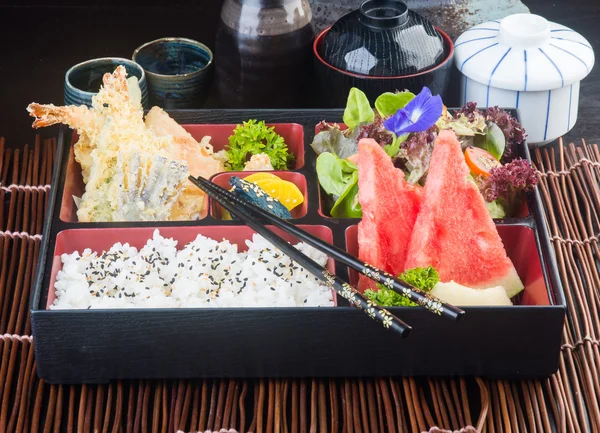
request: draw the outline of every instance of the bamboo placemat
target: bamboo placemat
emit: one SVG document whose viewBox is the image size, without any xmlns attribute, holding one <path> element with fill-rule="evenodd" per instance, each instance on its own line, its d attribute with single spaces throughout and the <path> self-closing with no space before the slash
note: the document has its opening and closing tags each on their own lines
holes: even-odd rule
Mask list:
<svg viewBox="0 0 600 433">
<path fill-rule="evenodd" d="M 600 331 L 600 275 L 598 271 L 600 222 L 600 150 L 594 145 L 569 146 L 533 152 L 542 195 L 548 214 L 548 223 L 566 293 L 569 309 L 559 372 L 549 379 L 540 381 L 489 381 L 477 378 L 449 380 L 401 378 L 384 378 L 371 380 L 206 380 L 120 381 L 106 385 L 59 386 L 46 384 L 37 377 L 28 311 L 29 295 L 35 271 L 56 148 L 56 139 L 42 140 L 38 135 L 33 146 L 11 149 L 0 138 L 0 192 L 3 204 L 0 221 L 0 432 L 153 433 L 211 431 L 277 433 L 381 433 L 458 431 L 465 432 L 600 432 L 600 411 L 598 401 L 600 386 L 598 335 Z"/>
</svg>

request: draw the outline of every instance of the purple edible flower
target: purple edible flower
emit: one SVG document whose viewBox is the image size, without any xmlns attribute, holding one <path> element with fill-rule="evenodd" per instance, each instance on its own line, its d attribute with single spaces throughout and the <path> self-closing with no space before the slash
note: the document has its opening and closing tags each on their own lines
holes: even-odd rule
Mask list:
<svg viewBox="0 0 600 433">
<path fill-rule="evenodd" d="M 428 88 L 424 87 L 420 93 L 403 108 L 398 110 L 396 113 L 384 122 L 386 129 L 394 133 L 398 136 L 408 133 L 415 133 L 425 131 L 435 124 L 442 114 L 443 108 L 442 98 L 439 95 L 433 96 Z"/>
</svg>

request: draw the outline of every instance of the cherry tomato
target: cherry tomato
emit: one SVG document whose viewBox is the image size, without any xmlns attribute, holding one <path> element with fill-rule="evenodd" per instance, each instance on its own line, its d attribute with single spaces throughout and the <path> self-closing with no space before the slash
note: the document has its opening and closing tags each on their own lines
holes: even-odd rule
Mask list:
<svg viewBox="0 0 600 433">
<path fill-rule="evenodd" d="M 469 147 L 465 150 L 464 154 L 466 162 L 472 174 L 477 176 L 490 176 L 490 172 L 492 168 L 501 166 L 501 163 L 497 160 L 488 152 L 480 148 L 473 147 Z"/>
</svg>

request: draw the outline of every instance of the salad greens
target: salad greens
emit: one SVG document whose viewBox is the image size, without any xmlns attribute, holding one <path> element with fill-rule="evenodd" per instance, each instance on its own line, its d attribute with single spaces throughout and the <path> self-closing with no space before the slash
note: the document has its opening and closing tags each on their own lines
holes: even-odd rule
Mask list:
<svg viewBox="0 0 600 433">
<path fill-rule="evenodd" d="M 331 195 L 335 203 L 330 211 L 331 216 L 341 218 L 362 218 L 362 212 L 358 199 L 358 176 L 355 164 L 353 174 L 342 161 L 358 153 L 358 141 L 363 138 L 372 138 L 382 145 L 390 157 L 397 155 L 403 141 L 407 139 L 408 133 L 399 137 L 384 128 L 383 122 L 388 113 L 393 114 L 404 106 L 415 97 L 411 92 L 385 93 L 378 97 L 375 104 L 377 112 L 373 110 L 368 99 L 364 93 L 356 88 L 351 88 L 343 116 L 343 120 L 348 129 L 342 130 L 339 125 L 322 122 L 319 126 L 320 131 L 315 137 L 311 146 L 319 156 L 317 160 L 317 174 L 321 185 L 327 194 Z M 331 190 L 332 184 L 340 186 L 339 179 L 343 179 L 344 191 Z M 339 173 L 346 173 L 346 177 L 341 177 Z M 324 154 L 329 155 L 321 159 Z M 332 156 L 338 157 L 335 161 Z"/>
<path fill-rule="evenodd" d="M 348 183 L 354 172 L 357 172 L 357 166 L 351 162 L 340 158 L 333 154 L 326 152 L 318 156 L 316 163 L 316 170 L 319 177 L 321 186 L 327 194 L 339 197 L 347 188 Z"/>
<path fill-rule="evenodd" d="M 353 129 L 361 124 L 373 122 L 374 118 L 374 112 L 371 107 L 368 99 L 363 92 L 356 88 L 352 88 L 349 93 L 346 108 L 344 112 L 343 119 L 344 123 L 349 129 Z"/>
<path fill-rule="evenodd" d="M 227 159 L 225 164 L 228 169 L 234 171 L 242 171 L 246 163 L 252 155 L 263 153 L 267 154 L 270 158 L 271 164 L 275 170 L 287 170 L 294 159 L 294 155 L 289 150 L 286 143 L 284 142 L 284 138 L 275 132 L 273 127 L 266 126 L 265 122 L 251 119 L 241 125 L 237 125 L 233 133 L 229 138 L 229 143 L 226 147 Z"/>
<path fill-rule="evenodd" d="M 517 120 L 507 112 L 496 107 L 479 110 L 475 102 L 470 102 L 460 109 L 452 113 L 444 107 L 439 96 L 433 96 L 426 86 L 418 95 L 408 92 L 386 92 L 377 97 L 374 110 L 366 95 L 358 89 L 351 88 L 342 120 L 348 129 L 343 129 L 337 124 L 321 123 L 311 146 L 318 155 L 328 153 L 337 157 L 336 164 L 341 167 L 342 161 L 358 153 L 358 140 L 369 137 L 380 144 L 396 166 L 404 171 L 408 183 L 424 185 L 438 132 L 444 129 L 454 130 L 465 152 L 468 148 L 480 148 L 492 160 L 499 161 L 503 166 L 492 169 L 496 174 L 481 166 L 472 166 L 478 161 L 471 161 L 470 167 L 474 181 L 484 197 L 490 214 L 495 218 L 503 218 L 512 215 L 523 191 L 530 191 L 537 183 L 533 169 L 529 163 L 502 170 L 505 166 L 515 160 L 515 149 L 525 140 L 525 132 Z M 355 173 L 342 168 L 332 169 L 334 160 L 330 156 L 321 161 L 321 169 L 317 171 L 320 183 L 334 202 L 330 214 L 336 218 L 362 217 L 358 201 L 358 184 L 355 180 Z M 328 188 L 339 179 L 340 172 L 346 173 L 343 179 L 343 191 L 328 192 Z M 324 162 L 328 162 L 328 169 L 324 169 Z M 329 179 L 332 175 L 338 178 Z"/>
<path fill-rule="evenodd" d="M 406 91 L 404 92 L 396 92 L 398 93 L 386 92 L 379 96 L 375 102 L 375 106 L 380 116 L 383 117 L 391 116 L 397 113 L 397 111 L 405 107 L 411 100 L 415 98 L 415 95 L 410 92 Z"/>
<path fill-rule="evenodd" d="M 335 218 L 362 218 L 362 208 L 358 200 L 358 173 L 356 170 L 352 175 L 347 188 L 335 202 L 330 212 L 331 216 Z"/>
<path fill-rule="evenodd" d="M 496 200 L 490 202 L 486 202 L 486 205 L 491 216 L 494 218 L 500 219 L 505 218 L 506 214 L 506 212 L 503 205 L 501 204 Z"/>
<path fill-rule="evenodd" d="M 360 218 L 363 214 L 358 199 L 358 175 L 357 166 L 351 162 L 340 158 L 330 152 L 326 152 L 319 155 L 316 162 L 316 169 L 320 184 L 324 191 L 335 200 L 333 207 L 330 212 L 333 217 Z"/>
<path fill-rule="evenodd" d="M 486 121 L 486 126 L 485 135 L 476 135 L 473 140 L 473 145 L 487 151 L 498 160 L 500 160 L 505 151 L 506 141 L 503 132 L 496 124 L 490 121 Z"/>
<path fill-rule="evenodd" d="M 430 292 L 433 287 L 440 281 L 438 272 L 430 266 L 426 268 L 416 268 L 408 270 L 398 276 L 398 278 L 413 286 L 418 288 L 426 292 Z M 379 305 L 384 307 L 405 306 L 418 306 L 415 302 L 411 301 L 405 297 L 392 290 L 387 288 L 380 284 L 377 284 L 378 291 L 366 290 L 364 294 L 366 297 Z"/>
<path fill-rule="evenodd" d="M 495 206 L 499 207 L 507 214 L 513 214 L 524 192 L 532 191 L 535 186 L 538 182 L 535 172 L 527 160 L 517 158 L 510 162 L 498 167 L 492 168 L 489 176 L 485 178 L 480 178 L 476 179 L 482 194 L 488 205 L 489 210 L 492 202 L 497 204 Z"/>
<path fill-rule="evenodd" d="M 357 153 L 360 128 L 356 128 L 352 130 L 341 131 L 338 125 L 335 124 L 331 125 L 322 122 L 320 126 L 321 130 L 315 137 L 311 145 L 317 154 L 329 152 L 343 159 L 347 158 Z"/>
</svg>

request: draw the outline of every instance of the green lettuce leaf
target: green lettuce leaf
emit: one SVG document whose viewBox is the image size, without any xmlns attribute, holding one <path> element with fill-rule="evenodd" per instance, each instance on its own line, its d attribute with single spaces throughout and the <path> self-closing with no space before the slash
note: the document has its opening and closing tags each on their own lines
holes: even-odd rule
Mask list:
<svg viewBox="0 0 600 433">
<path fill-rule="evenodd" d="M 401 144 L 408 138 L 409 134 L 407 133 L 408 134 L 404 134 L 399 137 L 395 137 L 395 133 L 394 136 L 394 140 L 392 144 L 390 145 L 384 145 L 384 149 L 387 154 L 392 158 L 396 157 L 399 153 Z"/>
<path fill-rule="evenodd" d="M 360 132 L 360 128 L 356 128 L 346 133 L 342 131 L 336 126 L 326 130 L 319 132 L 314 138 L 311 146 L 315 152 L 319 155 L 326 152 L 332 153 L 342 159 L 345 159 L 357 153 L 358 151 L 358 136 Z"/>
<path fill-rule="evenodd" d="M 350 180 L 345 189 L 336 201 L 330 212 L 331 216 L 335 218 L 362 218 L 362 209 L 358 199 L 358 171 L 355 171 L 352 175 Z"/>
<path fill-rule="evenodd" d="M 397 93 L 387 92 L 382 94 L 377 98 L 375 102 L 375 106 L 377 110 L 382 117 L 385 117 L 396 114 L 397 110 L 404 108 L 415 96 L 413 93 L 406 91 Z"/>
<path fill-rule="evenodd" d="M 319 183 L 325 192 L 335 200 L 335 202 L 330 212 L 331 216 L 337 218 L 360 218 L 362 215 L 362 210 L 358 198 L 358 175 L 357 166 L 351 162 L 340 158 L 331 153 L 322 153 L 317 157 L 316 168 Z"/>
<path fill-rule="evenodd" d="M 442 116 L 437 120 L 436 124 L 440 130 L 445 129 L 451 129 L 455 132 L 457 136 L 468 136 L 473 137 L 477 135 L 485 135 L 486 125 L 485 117 L 479 114 L 474 115 L 473 120 L 469 120 L 469 117 L 463 114 L 459 114 L 456 118 L 450 115 Z"/>
<path fill-rule="evenodd" d="M 506 141 L 504 134 L 498 125 L 490 121 L 488 121 L 485 135 L 478 135 L 475 137 L 473 142 L 475 146 L 483 149 L 487 151 L 499 161 L 505 151 Z"/>
<path fill-rule="evenodd" d="M 504 207 L 498 200 L 490 202 L 486 202 L 486 205 L 490 214 L 492 218 L 495 218 L 500 219 L 505 218 L 506 214 L 506 212 Z"/>
<path fill-rule="evenodd" d="M 349 161 L 341 159 L 329 152 L 325 152 L 318 156 L 316 162 L 316 170 L 320 185 L 324 189 L 326 193 L 335 197 L 340 197 L 347 188 L 348 184 L 352 181 L 352 175 L 357 171 L 357 167 Z"/>
<path fill-rule="evenodd" d="M 356 88 L 351 88 L 343 116 L 343 120 L 349 129 L 353 129 L 361 124 L 374 122 L 374 112 L 366 95 L 360 90 Z"/>
</svg>

